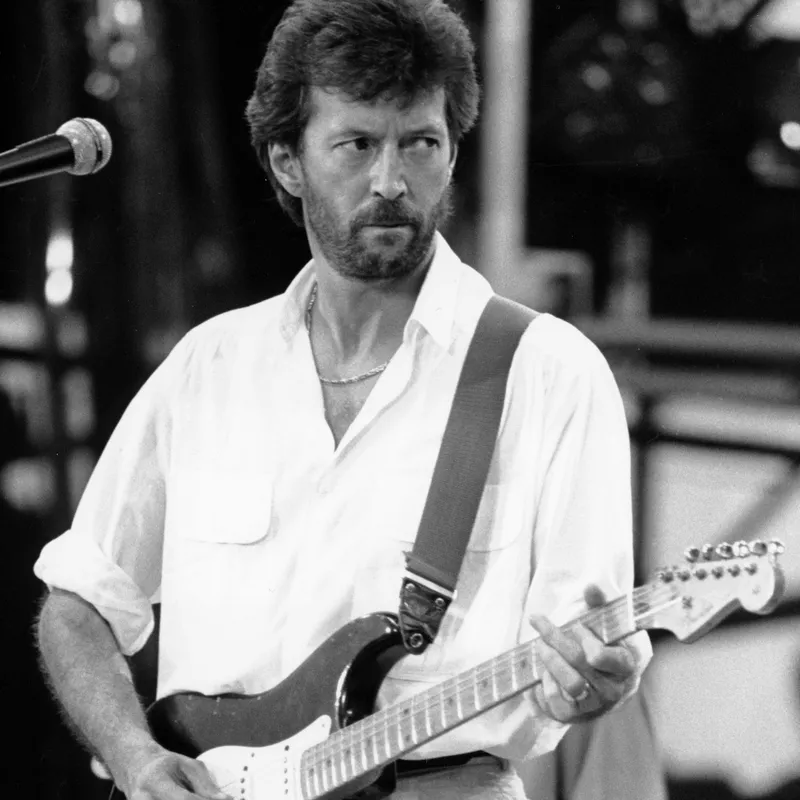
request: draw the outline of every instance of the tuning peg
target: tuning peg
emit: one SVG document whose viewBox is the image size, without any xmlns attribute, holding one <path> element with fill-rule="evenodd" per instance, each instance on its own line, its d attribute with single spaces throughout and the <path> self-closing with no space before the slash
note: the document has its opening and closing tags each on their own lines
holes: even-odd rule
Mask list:
<svg viewBox="0 0 800 800">
<path fill-rule="evenodd" d="M 693 563 L 699 560 L 701 553 L 700 549 L 696 547 L 689 547 L 684 553 L 685 560 L 690 563 Z"/>
<path fill-rule="evenodd" d="M 741 558 L 749 556 L 751 554 L 750 550 L 750 546 L 748 542 L 740 540 L 736 542 L 733 546 L 733 548 L 735 555 Z"/>
<path fill-rule="evenodd" d="M 708 561 L 713 560 L 715 553 L 715 546 L 711 544 L 705 544 L 702 548 L 702 556 L 703 560 Z"/>
<path fill-rule="evenodd" d="M 768 546 L 766 542 L 762 540 L 755 540 L 749 545 L 750 550 L 753 555 L 762 556 L 766 554 L 768 549 Z"/>
<path fill-rule="evenodd" d="M 731 544 L 726 542 L 721 544 L 717 546 L 716 550 L 716 554 L 719 558 L 724 559 L 729 559 L 733 558 L 734 554 L 734 550 Z"/>
<path fill-rule="evenodd" d="M 777 539 L 772 539 L 774 540 L 770 540 L 767 546 L 768 551 L 771 556 L 779 556 L 785 552 L 785 547 L 782 541 Z"/>
</svg>

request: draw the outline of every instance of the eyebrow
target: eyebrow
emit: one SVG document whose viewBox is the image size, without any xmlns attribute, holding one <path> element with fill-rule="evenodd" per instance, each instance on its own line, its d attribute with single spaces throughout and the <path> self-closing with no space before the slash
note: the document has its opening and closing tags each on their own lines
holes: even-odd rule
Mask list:
<svg viewBox="0 0 800 800">
<path fill-rule="evenodd" d="M 405 138 L 419 136 L 426 136 L 445 137 L 447 134 L 446 128 L 433 123 L 429 123 L 414 127 L 403 133 L 401 138 Z M 329 139 L 333 139 L 353 137 L 353 138 L 364 137 L 369 138 L 375 135 L 374 130 L 370 130 L 365 127 L 350 126 L 339 129 L 335 129 L 329 134 Z"/>
</svg>

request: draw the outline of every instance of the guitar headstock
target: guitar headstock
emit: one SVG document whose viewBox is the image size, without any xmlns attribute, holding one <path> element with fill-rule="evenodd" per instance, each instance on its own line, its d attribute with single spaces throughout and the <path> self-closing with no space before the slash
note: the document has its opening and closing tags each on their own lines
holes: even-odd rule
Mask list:
<svg viewBox="0 0 800 800">
<path fill-rule="evenodd" d="M 659 570 L 654 581 L 647 585 L 648 590 L 637 598 L 640 605 L 638 617 L 643 621 L 642 628 L 667 628 L 681 641 L 691 642 L 699 638 L 740 607 L 752 613 L 765 614 L 775 609 L 784 591 L 784 578 L 778 560 L 785 547 L 777 539 L 767 542 L 758 540 L 751 542 L 726 543 L 717 546 L 707 545 L 701 548 L 690 548 L 685 552 L 685 564 Z"/>
</svg>

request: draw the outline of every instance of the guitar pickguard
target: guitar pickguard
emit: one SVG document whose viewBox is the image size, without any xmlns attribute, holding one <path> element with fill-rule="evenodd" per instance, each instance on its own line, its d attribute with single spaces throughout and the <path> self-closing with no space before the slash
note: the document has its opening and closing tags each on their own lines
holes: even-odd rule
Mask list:
<svg viewBox="0 0 800 800">
<path fill-rule="evenodd" d="M 199 758 L 209 769 L 217 786 L 237 800 L 303 800 L 304 795 L 301 789 L 301 757 L 305 750 L 325 740 L 330 735 L 331 719 L 327 716 L 323 716 L 286 740 L 262 747 L 224 746 L 214 748 L 201 754 Z"/>
</svg>

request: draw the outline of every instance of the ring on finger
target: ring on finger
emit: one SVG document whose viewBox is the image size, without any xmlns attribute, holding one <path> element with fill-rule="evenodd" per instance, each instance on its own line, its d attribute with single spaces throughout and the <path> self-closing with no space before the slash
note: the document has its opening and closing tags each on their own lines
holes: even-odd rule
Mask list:
<svg viewBox="0 0 800 800">
<path fill-rule="evenodd" d="M 580 693 L 573 698 L 575 703 L 580 703 L 586 700 L 590 696 L 591 687 L 589 683 L 585 682 L 583 687 Z"/>
</svg>

